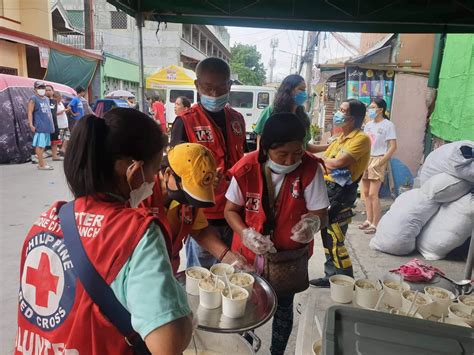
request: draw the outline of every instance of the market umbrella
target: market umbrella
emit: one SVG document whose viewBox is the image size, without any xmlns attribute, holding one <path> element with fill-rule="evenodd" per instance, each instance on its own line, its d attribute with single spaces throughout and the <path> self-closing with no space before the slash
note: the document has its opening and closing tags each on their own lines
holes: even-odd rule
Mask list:
<svg viewBox="0 0 474 355">
<path fill-rule="evenodd" d="M 128 91 L 124 90 L 117 90 L 109 93 L 104 97 L 109 98 L 127 98 L 134 97 L 136 96 L 132 93 Z"/>
</svg>

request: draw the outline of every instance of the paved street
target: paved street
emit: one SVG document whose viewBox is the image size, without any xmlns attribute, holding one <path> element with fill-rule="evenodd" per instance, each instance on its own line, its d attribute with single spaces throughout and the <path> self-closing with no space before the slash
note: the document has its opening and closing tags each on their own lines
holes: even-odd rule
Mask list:
<svg viewBox="0 0 474 355">
<path fill-rule="evenodd" d="M 29 164 L 6 166 L 0 166 L 0 286 L 0 354 L 7 354 L 12 352 L 14 346 L 15 334 L 19 263 L 21 246 L 30 226 L 43 210 L 47 208 L 52 201 L 71 198 L 66 185 L 60 163 L 48 161 L 57 169 L 53 171 L 38 171 L 34 165 Z M 358 221 L 362 220 L 363 216 L 358 215 L 355 222 L 349 230 L 348 247 L 355 267 L 356 277 L 368 277 L 374 279 L 381 278 L 390 269 L 398 266 L 416 256 L 396 257 L 372 251 L 368 247 L 368 243 L 371 237 L 364 234 L 355 227 Z M 308 295 L 316 293 L 318 299 L 317 306 L 317 314 L 322 316 L 326 308 L 330 305 L 329 290 L 310 289 L 297 296 L 297 303 L 301 303 L 303 309 Z M 461 279 L 463 271 L 463 262 L 455 261 L 440 261 L 431 263 L 441 269 L 454 279 Z M 310 262 L 310 276 L 318 276 L 322 274 L 323 254 L 321 243 L 318 239 L 314 255 Z M 262 340 L 262 349 L 261 354 L 268 354 L 271 322 L 256 332 Z M 295 313 L 294 329 L 288 348 L 287 354 L 294 354 L 298 321 L 298 314 Z"/>
</svg>

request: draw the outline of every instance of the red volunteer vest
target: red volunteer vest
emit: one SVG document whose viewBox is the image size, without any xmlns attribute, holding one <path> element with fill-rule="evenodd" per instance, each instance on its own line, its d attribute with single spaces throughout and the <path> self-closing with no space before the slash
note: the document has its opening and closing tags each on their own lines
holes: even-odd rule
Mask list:
<svg viewBox="0 0 474 355">
<path fill-rule="evenodd" d="M 312 182 L 321 160 L 306 152 L 302 159 L 302 164 L 294 171 L 286 176 L 279 193 L 279 201 L 275 218 L 276 224 L 273 238 L 273 243 L 278 251 L 299 249 L 305 245 L 291 240 L 291 230 L 294 225 L 300 221 L 302 215 L 308 212 L 304 196 L 304 189 Z M 258 161 L 258 150 L 247 155 L 232 168 L 230 172 L 235 178 L 240 188 L 245 200 L 244 221 L 247 226 L 254 228 L 258 232 L 262 233 L 266 217 L 262 204 L 262 199 L 264 179 L 261 170 L 261 166 Z M 234 233 L 232 249 L 242 254 L 249 262 L 253 264 L 255 258 L 255 254 L 244 246 L 239 235 Z M 313 242 L 309 245 L 310 254 L 312 254 Z"/>
<path fill-rule="evenodd" d="M 132 354 L 119 331 L 106 319 L 84 290 L 82 284 L 76 277 L 67 247 L 64 243 L 57 211 L 64 202 L 58 202 L 40 216 L 29 232 L 23 246 L 21 257 L 19 304 L 18 311 L 18 327 L 15 354 L 64 354 L 77 355 Z M 151 222 L 156 222 L 166 234 L 161 221 L 151 215 L 144 209 L 129 209 L 122 203 L 108 203 L 89 197 L 77 199 L 75 205 L 76 219 L 84 248 L 93 265 L 108 284 L 112 282 L 132 254 Z"/>
<path fill-rule="evenodd" d="M 181 116 L 189 142 L 202 144 L 212 151 L 218 167 L 222 169 L 223 173 L 227 174 L 228 170 L 242 158 L 244 154 L 245 138 L 245 122 L 241 114 L 236 111 L 229 106 L 225 106 L 226 124 L 226 137 L 224 137 L 222 131 L 206 113 L 199 104 L 195 104 L 192 108 L 187 111 Z M 229 185 L 229 179 L 224 177 L 221 181 L 220 185 L 215 189 L 215 195 L 216 203 L 214 207 L 205 209 L 206 216 L 210 219 L 224 219 L 224 209 L 226 201 L 225 194 Z"/>
</svg>

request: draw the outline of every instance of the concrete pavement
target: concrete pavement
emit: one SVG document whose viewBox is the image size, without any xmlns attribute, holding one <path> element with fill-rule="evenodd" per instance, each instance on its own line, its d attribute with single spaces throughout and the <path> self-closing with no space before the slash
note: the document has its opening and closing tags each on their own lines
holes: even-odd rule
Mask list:
<svg viewBox="0 0 474 355">
<path fill-rule="evenodd" d="M 20 252 L 23 241 L 34 220 L 55 200 L 68 200 L 72 198 L 65 181 L 61 162 L 48 162 L 55 167 L 55 171 L 38 171 L 34 164 L 12 165 L 6 165 L 0 166 L 0 298 L 0 354 L 11 353 L 14 347 L 16 329 L 16 321 Z M 414 257 L 421 257 L 416 254 L 403 257 L 392 256 L 370 250 L 368 246 L 371 237 L 358 230 L 356 225 L 364 219 L 359 212 L 349 230 L 347 246 L 352 257 L 356 277 L 367 277 L 373 279 L 382 278 L 387 271 L 404 263 Z M 318 316 L 322 316 L 327 308 L 331 303 L 328 289 L 316 289 L 312 288 L 296 296 L 296 304 L 301 309 L 305 307 L 305 301 L 310 294 L 316 294 L 318 299 L 317 306 Z M 317 277 L 323 275 L 323 268 L 324 256 L 320 238 L 317 238 L 314 254 L 310 261 L 310 277 Z M 454 279 L 462 279 L 464 262 L 460 261 L 439 261 L 430 263 L 443 270 Z M 262 340 L 262 349 L 258 354 L 269 354 L 271 327 L 271 321 L 264 326 L 257 330 L 257 334 Z M 295 311 L 294 327 L 287 350 L 287 354 L 294 354 L 299 316 Z M 385 201 L 385 206 L 389 205 L 391 201 Z"/>
</svg>

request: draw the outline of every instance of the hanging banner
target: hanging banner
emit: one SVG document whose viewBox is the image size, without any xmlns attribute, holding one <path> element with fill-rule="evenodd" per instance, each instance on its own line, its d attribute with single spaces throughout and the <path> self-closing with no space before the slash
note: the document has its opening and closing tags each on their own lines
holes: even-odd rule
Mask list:
<svg viewBox="0 0 474 355">
<path fill-rule="evenodd" d="M 49 57 L 49 48 L 45 47 L 38 47 L 39 53 L 40 62 L 40 66 L 43 68 L 47 68 L 48 67 Z"/>
<path fill-rule="evenodd" d="M 347 98 L 353 98 L 358 99 L 368 106 L 374 98 L 383 98 L 387 104 L 387 114 L 390 115 L 394 84 L 394 71 L 391 70 L 387 71 L 382 70 L 364 69 L 356 66 L 346 67 Z"/>
</svg>

